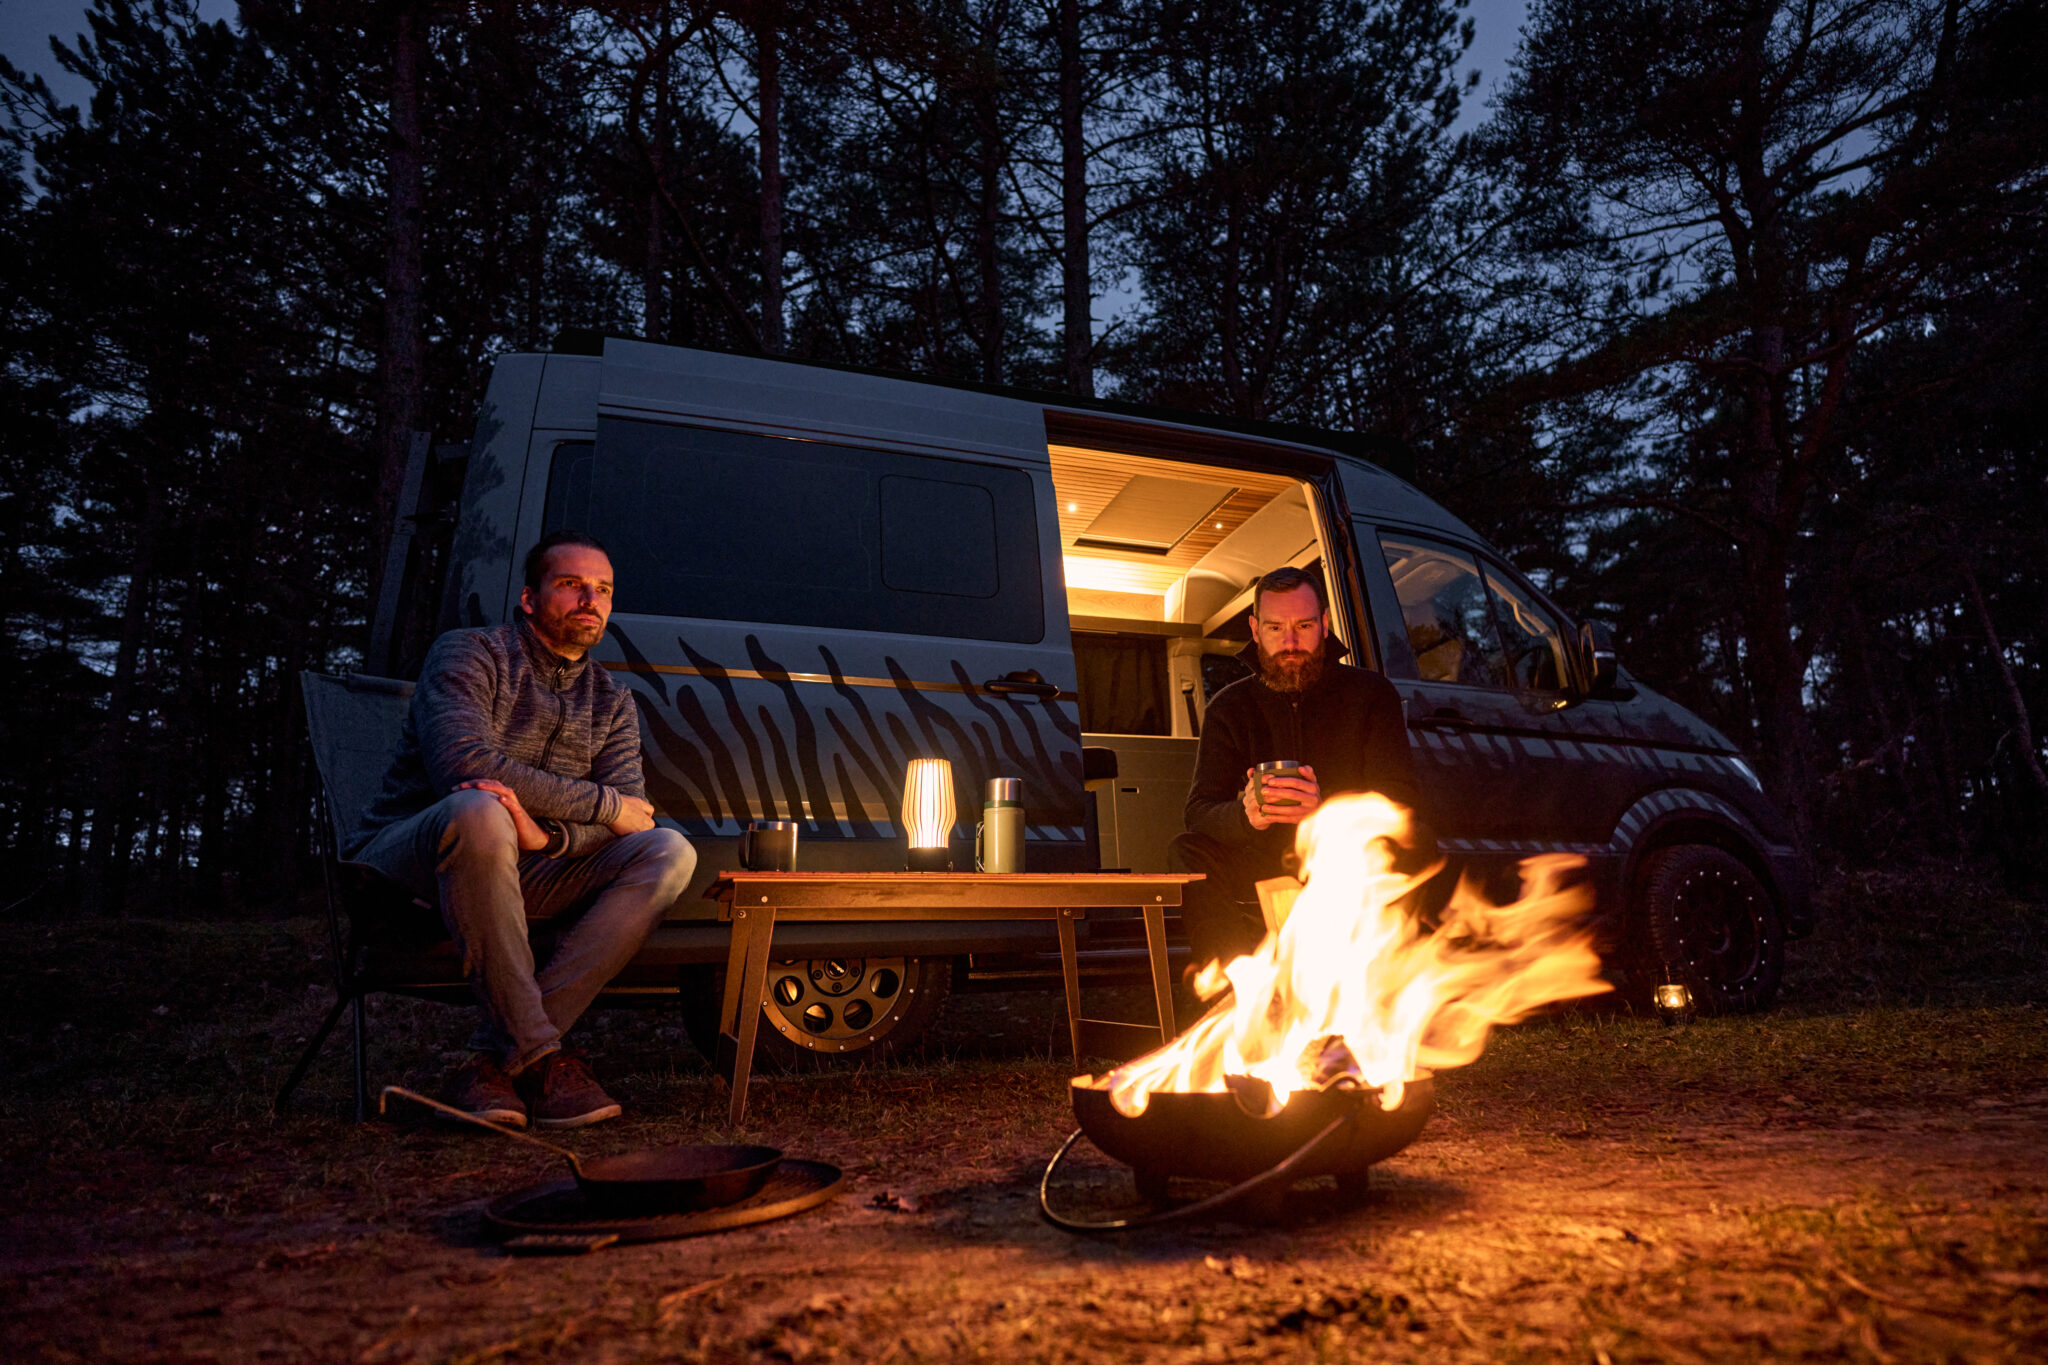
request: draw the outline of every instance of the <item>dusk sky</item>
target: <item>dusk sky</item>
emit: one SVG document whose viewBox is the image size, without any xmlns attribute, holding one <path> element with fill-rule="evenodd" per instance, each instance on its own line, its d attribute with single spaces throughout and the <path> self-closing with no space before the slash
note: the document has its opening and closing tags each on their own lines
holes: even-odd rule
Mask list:
<svg viewBox="0 0 2048 1365">
<path fill-rule="evenodd" d="M 68 41 L 85 29 L 86 0 L 0 0 L 0 52 L 19 67 L 44 74 L 60 98 L 75 101 L 84 99 L 83 85 L 61 71 L 50 51 L 48 39 L 54 33 Z M 1504 74 L 1527 8 L 1527 0 L 1474 0 L 1468 11 L 1476 23 L 1476 36 L 1464 66 L 1480 69 L 1482 96 Z M 200 12 L 209 18 L 231 17 L 237 8 L 231 0 L 201 0 Z M 1483 99 L 1466 107 L 1467 122 L 1483 114 Z"/>
</svg>

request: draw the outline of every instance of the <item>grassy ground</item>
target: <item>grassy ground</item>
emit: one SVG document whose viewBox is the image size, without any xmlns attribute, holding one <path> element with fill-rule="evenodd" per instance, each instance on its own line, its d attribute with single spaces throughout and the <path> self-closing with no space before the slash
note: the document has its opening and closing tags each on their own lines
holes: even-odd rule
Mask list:
<svg viewBox="0 0 2048 1365">
<path fill-rule="evenodd" d="M 1785 1004 L 1772 1014 L 1669 1029 L 1598 1004 L 1502 1032 L 1480 1062 L 1440 1079 L 1438 1112 L 1417 1144 L 1376 1171 L 1376 1195 L 1357 1209 L 1303 1186 L 1280 1225 L 1221 1222 L 1091 1242 L 1056 1233 L 1035 1216 L 1037 1173 L 1070 1126 L 1057 997 L 1025 994 L 959 996 L 921 1065 L 758 1083 L 745 1134 L 846 1168 L 848 1193 L 824 1210 L 743 1232 L 549 1262 L 505 1257 L 479 1226 L 483 1202 L 556 1171 L 544 1155 L 439 1128 L 348 1123 L 343 1040 L 333 1040 L 300 1111 L 274 1116 L 267 1098 L 328 1002 L 314 922 L 0 924 L 0 1032 L 15 1062 L 0 1085 L 0 1158 L 14 1199 L 0 1215 L 0 1335 L 11 1358 L 117 1360 L 1347 1359 L 1392 1354 L 1428 1360 L 2030 1360 L 2048 1356 L 2048 914 L 1946 868 L 1840 878 L 1829 887 L 1823 932 L 1794 948 Z M 664 1012 L 608 1012 L 588 1022 L 584 1044 L 631 1116 L 573 1139 L 590 1153 L 720 1139 L 724 1092 Z M 455 1011 L 403 1001 L 375 1003 L 373 1077 L 432 1086 L 465 1030 Z M 1124 1189 L 1122 1172 L 1099 1160 L 1076 1171 L 1076 1195 Z"/>
</svg>

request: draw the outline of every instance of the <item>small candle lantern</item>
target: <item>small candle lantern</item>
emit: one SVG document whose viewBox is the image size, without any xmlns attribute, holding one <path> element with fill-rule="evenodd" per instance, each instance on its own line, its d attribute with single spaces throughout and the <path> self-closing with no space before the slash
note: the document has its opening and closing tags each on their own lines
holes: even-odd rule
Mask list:
<svg viewBox="0 0 2048 1365">
<path fill-rule="evenodd" d="M 907 868 L 912 871 L 951 871 L 949 841 L 956 814 L 951 766 L 946 759 L 914 759 L 909 763 L 906 773 L 901 824 L 907 841 Z"/>
<path fill-rule="evenodd" d="M 1656 987 L 1654 994 L 1654 1004 L 1660 1019 L 1667 1025 L 1692 1023 L 1696 1014 L 1695 1006 L 1691 990 L 1683 983 L 1667 982 Z"/>
</svg>

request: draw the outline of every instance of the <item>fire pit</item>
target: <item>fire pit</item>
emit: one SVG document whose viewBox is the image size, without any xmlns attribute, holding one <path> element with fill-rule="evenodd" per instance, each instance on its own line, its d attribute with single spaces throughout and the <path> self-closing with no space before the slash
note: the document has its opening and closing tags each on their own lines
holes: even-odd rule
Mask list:
<svg viewBox="0 0 2048 1365">
<path fill-rule="evenodd" d="M 1588 894 L 1566 880 L 1579 861 L 1558 854 L 1524 861 L 1524 897 L 1509 905 L 1492 905 L 1462 883 L 1432 929 L 1408 910 L 1407 897 L 1422 881 L 1396 872 L 1390 849 L 1409 843 L 1409 814 L 1379 795 L 1343 795 L 1324 804 L 1297 832 L 1306 883 L 1260 884 L 1269 933 L 1254 952 L 1205 969 L 1195 984 L 1213 1008 L 1181 1038 L 1104 1076 L 1076 1078 L 1069 1089 L 1080 1128 L 1054 1156 L 1040 1185 L 1041 1210 L 1050 1221 L 1070 1231 L 1119 1231 L 1245 1201 L 1276 1211 L 1289 1184 L 1331 1174 L 1345 1193 L 1363 1192 L 1368 1168 L 1412 1143 L 1433 1111 L 1433 1072 L 1476 1059 L 1492 1027 L 1517 1021 L 1545 1005 L 1607 990 L 1582 920 Z M 1132 1168 L 1141 1197 L 1160 1205 L 1174 1176 L 1236 1183 L 1218 1195 L 1139 1217 L 1084 1223 L 1054 1213 L 1049 1192 L 1061 1163 L 1081 1136 Z"/>
<path fill-rule="evenodd" d="M 1334 1123 L 1342 1126 L 1287 1172 L 1293 1181 L 1334 1174 L 1342 1187 L 1361 1183 L 1368 1168 L 1402 1150 L 1417 1137 L 1433 1110 L 1433 1085 L 1427 1078 L 1408 1083 L 1397 1108 L 1383 1109 L 1380 1091 L 1348 1088 L 1298 1091 L 1272 1118 L 1248 1112 L 1234 1093 L 1157 1092 L 1141 1114 L 1126 1117 L 1111 1104 L 1109 1087 L 1095 1077 L 1077 1077 L 1069 1085 L 1074 1112 L 1084 1134 L 1106 1154 L 1132 1167 L 1141 1191 L 1157 1189 L 1172 1175 L 1235 1183 L 1263 1174 L 1303 1149 Z"/>
<path fill-rule="evenodd" d="M 1143 1112 L 1127 1116 L 1114 1105 L 1106 1078 L 1083 1077 L 1073 1079 L 1069 1090 L 1080 1127 L 1049 1164 L 1040 1191 L 1041 1213 L 1056 1225 L 1077 1233 L 1125 1230 L 1234 1205 L 1266 1220 L 1277 1214 L 1291 1185 L 1323 1175 L 1335 1176 L 1340 1196 L 1353 1199 L 1365 1194 L 1370 1167 L 1405 1148 L 1420 1132 L 1434 1108 L 1432 1081 L 1427 1077 L 1406 1083 L 1399 1104 L 1387 1109 L 1380 1091 L 1353 1087 L 1297 1091 L 1274 1114 L 1263 1113 L 1270 1092 L 1257 1085 L 1249 1108 L 1240 1092 L 1154 1092 Z M 1156 1207 L 1151 1214 L 1102 1222 L 1078 1221 L 1053 1212 L 1049 1187 L 1073 1143 L 1085 1135 L 1103 1152 L 1131 1167 L 1138 1194 Z M 1169 1182 L 1174 1176 L 1225 1182 L 1230 1188 L 1193 1203 L 1166 1208 Z"/>
</svg>

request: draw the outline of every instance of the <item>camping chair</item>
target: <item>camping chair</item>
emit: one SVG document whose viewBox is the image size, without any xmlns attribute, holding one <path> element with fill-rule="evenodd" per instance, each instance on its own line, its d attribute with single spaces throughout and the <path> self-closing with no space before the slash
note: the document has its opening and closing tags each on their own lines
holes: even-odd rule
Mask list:
<svg viewBox="0 0 2048 1365">
<path fill-rule="evenodd" d="M 300 674 L 310 741 L 319 778 L 319 839 L 337 999 L 278 1094 L 276 1104 L 283 1108 L 347 1008 L 353 1005 L 352 1044 L 356 1119 L 365 1120 L 368 1106 L 366 1067 L 366 995 L 379 991 L 451 1003 L 474 1000 L 437 909 L 367 865 L 341 860 L 337 851 L 380 786 L 398 743 L 414 686 L 411 682 L 364 675 L 333 676 L 307 671 Z"/>
</svg>

